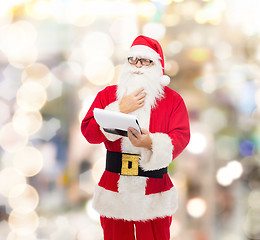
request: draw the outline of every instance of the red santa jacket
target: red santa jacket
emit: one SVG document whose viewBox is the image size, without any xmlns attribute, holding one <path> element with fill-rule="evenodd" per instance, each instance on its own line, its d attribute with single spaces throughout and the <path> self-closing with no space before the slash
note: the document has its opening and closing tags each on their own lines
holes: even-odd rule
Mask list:
<svg viewBox="0 0 260 240">
<path fill-rule="evenodd" d="M 142 148 L 137 148 L 132 145 L 128 138 L 105 133 L 96 122 L 93 115 L 93 109 L 98 108 L 119 111 L 116 92 L 118 87 L 114 85 L 106 88 L 98 93 L 91 107 L 82 122 L 81 130 L 88 142 L 95 144 L 104 143 L 107 150 L 115 152 L 133 153 L 141 155 L 141 159 L 139 163 L 140 167 L 146 171 L 160 169 L 168 166 L 170 162 L 180 154 L 188 144 L 190 136 L 189 121 L 187 111 L 183 100 L 179 94 L 167 87 L 164 88 L 164 94 L 162 98 L 157 100 L 156 106 L 149 111 L 136 113 L 139 122 L 142 128 L 149 129 L 150 135 L 152 139 L 152 151 Z M 93 207 L 103 216 L 130 220 L 143 220 L 172 215 L 177 208 L 177 191 L 168 174 L 164 174 L 163 178 L 151 178 L 135 176 L 125 176 L 110 172 L 105 170 L 95 191 Z"/>
</svg>

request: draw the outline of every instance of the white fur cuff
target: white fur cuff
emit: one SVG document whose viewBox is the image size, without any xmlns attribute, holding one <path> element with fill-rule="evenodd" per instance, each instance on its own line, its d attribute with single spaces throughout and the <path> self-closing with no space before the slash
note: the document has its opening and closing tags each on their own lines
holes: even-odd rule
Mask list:
<svg viewBox="0 0 260 240">
<path fill-rule="evenodd" d="M 152 151 L 143 148 L 141 151 L 141 159 L 140 164 L 139 162 L 141 168 L 146 171 L 153 170 L 162 169 L 160 168 L 168 167 L 172 160 L 172 152 L 174 148 L 172 144 L 171 139 L 167 134 L 161 133 L 153 133 L 155 134 L 150 134 L 150 135 L 152 139 Z"/>
</svg>

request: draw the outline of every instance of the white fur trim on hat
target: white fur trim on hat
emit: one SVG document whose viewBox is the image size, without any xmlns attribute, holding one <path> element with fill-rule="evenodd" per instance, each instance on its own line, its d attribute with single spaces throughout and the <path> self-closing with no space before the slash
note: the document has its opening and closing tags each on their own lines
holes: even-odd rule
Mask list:
<svg viewBox="0 0 260 240">
<path fill-rule="evenodd" d="M 166 75 L 162 75 L 161 78 L 161 85 L 166 86 L 170 83 L 170 77 Z"/>
<path fill-rule="evenodd" d="M 129 52 L 128 57 L 140 57 L 150 59 L 154 61 L 155 62 L 159 62 L 159 61 L 161 58 L 159 54 L 151 48 L 144 45 L 136 45 L 131 47 Z"/>
</svg>

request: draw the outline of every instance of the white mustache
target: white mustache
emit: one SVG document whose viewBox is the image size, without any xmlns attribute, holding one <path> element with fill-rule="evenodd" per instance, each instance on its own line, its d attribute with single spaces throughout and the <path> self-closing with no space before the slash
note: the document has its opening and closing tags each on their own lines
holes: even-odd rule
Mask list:
<svg viewBox="0 0 260 240">
<path fill-rule="evenodd" d="M 133 74 L 144 74 L 146 71 L 142 69 L 143 70 L 139 69 L 134 69 L 130 72 Z"/>
</svg>

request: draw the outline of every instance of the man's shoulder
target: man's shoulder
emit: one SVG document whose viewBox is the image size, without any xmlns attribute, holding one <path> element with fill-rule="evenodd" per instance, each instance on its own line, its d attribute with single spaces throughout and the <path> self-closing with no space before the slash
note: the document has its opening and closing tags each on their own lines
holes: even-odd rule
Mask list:
<svg viewBox="0 0 260 240">
<path fill-rule="evenodd" d="M 182 99 L 181 95 L 179 93 L 168 87 L 165 87 L 164 91 L 166 99 L 167 98 L 171 98 L 176 100 L 177 99 Z"/>
<path fill-rule="evenodd" d="M 116 92 L 117 88 L 117 85 L 111 85 L 107 86 L 100 91 L 100 92 L 105 93 L 106 93 L 109 92 L 107 93 Z"/>
<path fill-rule="evenodd" d="M 104 104 L 110 104 L 112 102 L 116 101 L 116 97 L 117 85 L 112 85 L 108 86 L 104 88 L 98 92 L 97 98 L 102 99 L 103 102 L 104 100 Z"/>
</svg>

